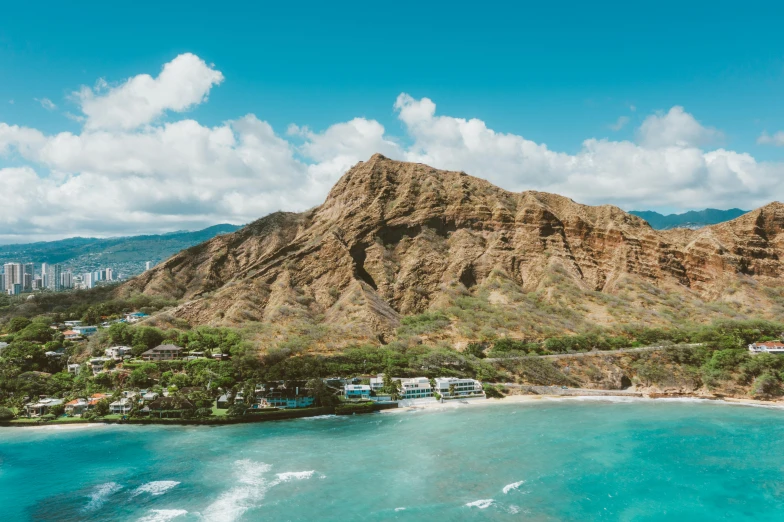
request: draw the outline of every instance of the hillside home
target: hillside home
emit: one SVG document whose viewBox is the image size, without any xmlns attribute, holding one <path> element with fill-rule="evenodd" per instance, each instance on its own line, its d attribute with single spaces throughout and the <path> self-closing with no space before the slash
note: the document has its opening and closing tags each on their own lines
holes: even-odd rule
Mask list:
<svg viewBox="0 0 784 522">
<path fill-rule="evenodd" d="M 71 328 L 77 327 L 82 325 L 82 322 L 80 321 L 66 321 L 63 323 L 67 328 Z"/>
<path fill-rule="evenodd" d="M 128 323 L 135 323 L 147 317 L 148 317 L 148 315 L 141 312 L 133 312 L 135 313 L 130 313 L 125 315 L 125 321 Z"/>
<path fill-rule="evenodd" d="M 481 382 L 473 379 L 450 377 L 444 378 L 435 378 L 435 392 L 440 394 L 444 398 L 469 397 L 475 397 L 484 396 L 484 391 Z"/>
<path fill-rule="evenodd" d="M 784 354 L 784 343 L 777 341 L 768 341 L 766 342 L 761 342 L 753 343 L 748 346 L 749 351 L 753 353 L 763 353 L 780 354 Z"/>
<path fill-rule="evenodd" d="M 68 373 L 74 375 L 78 375 L 80 371 L 81 367 L 81 365 L 77 364 L 73 363 L 75 364 L 69 364 L 67 365 L 67 369 Z"/>
<path fill-rule="evenodd" d="M 0 354 L 4 348 L 5 349 L 8 345 L 8 343 L 4 342 L 0 342 Z"/>
<path fill-rule="evenodd" d="M 148 392 L 146 391 L 142 393 L 142 401 L 147 402 L 155 401 L 159 398 L 159 394 L 155 392 L 150 391 Z"/>
<path fill-rule="evenodd" d="M 149 361 L 166 361 L 179 359 L 182 352 L 183 348 L 170 344 L 160 345 L 142 353 L 142 359 Z"/>
<path fill-rule="evenodd" d="M 71 329 L 80 335 L 85 337 L 90 336 L 96 333 L 99 327 L 95 326 L 76 326 Z"/>
<path fill-rule="evenodd" d="M 95 357 L 88 360 L 88 365 L 92 371 L 93 375 L 96 375 L 104 370 L 105 363 L 113 360 L 107 357 Z"/>
<path fill-rule="evenodd" d="M 114 346 L 105 349 L 105 356 L 111 358 L 115 360 L 122 360 L 125 356 L 129 356 L 132 352 L 132 348 L 127 346 Z"/>
<path fill-rule="evenodd" d="M 81 339 L 81 335 L 77 332 L 73 330 L 67 330 L 63 332 L 64 338 L 66 340 L 70 340 L 72 341 Z"/>
</svg>

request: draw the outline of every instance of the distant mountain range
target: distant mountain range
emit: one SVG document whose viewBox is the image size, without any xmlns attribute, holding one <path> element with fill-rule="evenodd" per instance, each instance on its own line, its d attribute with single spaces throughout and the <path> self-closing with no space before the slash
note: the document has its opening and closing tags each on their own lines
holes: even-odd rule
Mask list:
<svg viewBox="0 0 784 522">
<path fill-rule="evenodd" d="M 717 224 L 732 220 L 748 212 L 737 208 L 727 210 L 709 209 L 699 211 L 691 211 L 680 214 L 673 214 L 665 215 L 652 211 L 630 211 L 629 213 L 645 219 L 654 229 L 661 230 L 666 230 L 676 228 L 682 228 L 695 229 L 710 225 Z"/>
<path fill-rule="evenodd" d="M 78 237 L 55 241 L 23 244 L 0 245 L 0 263 L 13 262 L 60 263 L 76 272 L 108 267 L 121 271 L 125 275 L 131 275 L 143 271 L 146 260 L 156 264 L 185 249 L 211 239 L 218 235 L 236 231 L 240 226 L 228 224 L 220 224 L 198 231 L 181 231 L 158 235 L 147 235 L 106 238 L 86 238 Z"/>
</svg>

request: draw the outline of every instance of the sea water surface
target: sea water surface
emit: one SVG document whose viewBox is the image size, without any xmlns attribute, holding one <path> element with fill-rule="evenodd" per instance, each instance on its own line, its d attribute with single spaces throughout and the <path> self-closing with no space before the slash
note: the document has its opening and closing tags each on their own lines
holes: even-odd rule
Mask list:
<svg viewBox="0 0 784 522">
<path fill-rule="evenodd" d="M 223 427 L 102 426 L 77 429 L 0 429 L 0 511 L 4 520 L 66 521 L 99 520 L 165 521 L 306 520 L 624 520 L 784 520 L 784 411 L 704 403 L 656 401 L 615 402 L 542 400 L 531 403 L 474 405 L 442 411 L 401 412 L 347 417 L 326 417 Z"/>
</svg>

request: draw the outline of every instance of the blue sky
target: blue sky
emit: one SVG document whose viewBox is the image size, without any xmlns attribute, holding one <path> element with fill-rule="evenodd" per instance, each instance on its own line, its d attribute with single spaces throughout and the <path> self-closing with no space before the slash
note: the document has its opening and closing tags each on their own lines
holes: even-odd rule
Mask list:
<svg viewBox="0 0 784 522">
<path fill-rule="evenodd" d="M 719 149 L 748 154 L 759 164 L 754 175 L 744 171 L 737 206 L 756 205 L 784 195 L 775 187 L 748 182 L 748 176 L 780 177 L 784 139 L 759 139 L 784 129 L 784 39 L 781 34 L 782 3 L 664 2 L 642 6 L 627 2 L 542 4 L 514 2 L 375 2 L 224 3 L 178 2 L 129 4 L 29 2 L 6 5 L 0 27 L 0 123 L 35 130 L 50 138 L 62 133 L 85 134 L 84 119 L 82 103 L 73 93 L 104 78 L 110 90 L 141 74 L 157 75 L 165 64 L 189 52 L 223 77 L 184 110 L 166 107 L 139 132 L 174 121 L 192 120 L 209 129 L 249 115 L 269 124 L 300 165 L 279 171 L 281 177 L 319 177 L 313 196 L 282 192 L 272 172 L 258 172 L 267 203 L 232 214 L 225 195 L 206 190 L 161 205 L 192 207 L 195 200 L 205 204 L 201 219 L 168 211 L 161 220 L 159 212 L 119 200 L 132 217 L 127 227 L 100 225 L 118 216 L 83 215 L 58 229 L 56 214 L 22 223 L 0 213 L 0 222 L 16 229 L 0 240 L 11 241 L 28 234 L 42 237 L 190 228 L 215 220 L 241 222 L 285 204 L 315 205 L 340 172 L 330 172 L 366 151 L 365 143 L 339 161 L 325 153 L 327 131 L 334 125 L 359 118 L 379 123 L 390 146 L 387 155 L 428 160 L 437 167 L 456 168 L 487 178 L 508 189 L 562 189 L 580 184 L 548 181 L 559 177 L 549 171 L 531 179 L 523 163 L 519 175 L 508 169 L 499 175 L 482 170 L 487 158 L 464 155 L 464 164 L 453 163 L 462 153 L 438 152 L 393 105 L 400 94 L 436 103 L 436 115 L 480 121 L 495 133 L 515 135 L 559 153 L 575 156 L 585 150 L 585 139 L 642 144 L 640 128 L 648 118 L 667 114 L 676 106 L 707 131 L 680 141 L 707 153 Z M 730 194 L 699 194 L 707 176 L 690 171 L 692 185 L 677 183 L 679 173 L 672 173 L 673 191 L 690 189 L 677 198 L 649 197 L 650 192 L 600 195 L 575 189 L 567 195 L 588 203 L 614 203 L 623 207 L 674 210 L 734 205 Z M 91 172 L 120 177 L 118 171 L 91 164 L 89 171 L 22 151 L 17 138 L 0 145 L 0 168 L 30 167 L 44 184 L 58 184 L 59 194 L 47 194 L 37 204 L 62 196 L 64 184 Z M 151 167 L 140 173 L 131 168 L 124 176 L 149 175 L 160 181 L 164 170 Z M 286 135 L 290 123 L 309 130 Z M 650 191 L 663 191 L 668 187 L 654 184 Z"/>
</svg>

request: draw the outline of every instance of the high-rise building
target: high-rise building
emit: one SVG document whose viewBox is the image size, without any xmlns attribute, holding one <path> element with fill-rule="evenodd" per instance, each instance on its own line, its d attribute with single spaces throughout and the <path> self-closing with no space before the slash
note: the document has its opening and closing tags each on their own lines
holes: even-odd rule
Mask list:
<svg viewBox="0 0 784 522">
<path fill-rule="evenodd" d="M 14 285 L 22 285 L 24 280 L 23 271 L 23 265 L 20 263 L 6 263 L 4 266 L 5 279 L 4 290 L 11 295 L 15 295 L 15 289 Z"/>
<path fill-rule="evenodd" d="M 48 266 L 48 281 L 49 285 L 48 288 L 54 291 L 60 291 L 62 288 L 62 269 L 61 265 L 57 264 L 53 264 Z"/>
<path fill-rule="evenodd" d="M 67 271 L 61 273 L 60 282 L 60 289 L 69 289 L 73 288 L 73 277 L 71 272 Z"/>
<path fill-rule="evenodd" d="M 4 293 L 6 290 L 5 279 L 5 275 L 4 273 L 0 273 L 0 293 Z"/>
<path fill-rule="evenodd" d="M 25 263 L 23 266 L 23 274 L 21 283 L 23 286 L 23 291 L 27 292 L 32 291 L 33 281 L 35 272 L 34 271 L 34 263 Z"/>
<path fill-rule="evenodd" d="M 47 263 L 42 263 L 41 268 L 41 273 L 42 287 L 40 288 L 48 288 L 50 287 L 49 280 L 49 273 L 48 275 L 49 264 Z"/>
<path fill-rule="evenodd" d="M 152 261 L 146 261 L 148 262 L 144 263 L 144 269 L 146 270 L 150 270 L 148 269 L 152 268 Z"/>
<path fill-rule="evenodd" d="M 88 273 L 84 273 L 82 277 L 83 282 L 83 286 L 86 290 L 87 289 L 93 288 L 95 284 L 94 273 L 90 272 Z"/>
<path fill-rule="evenodd" d="M 111 268 L 107 268 L 105 271 L 105 280 L 109 281 L 113 281 L 113 269 Z"/>
</svg>

